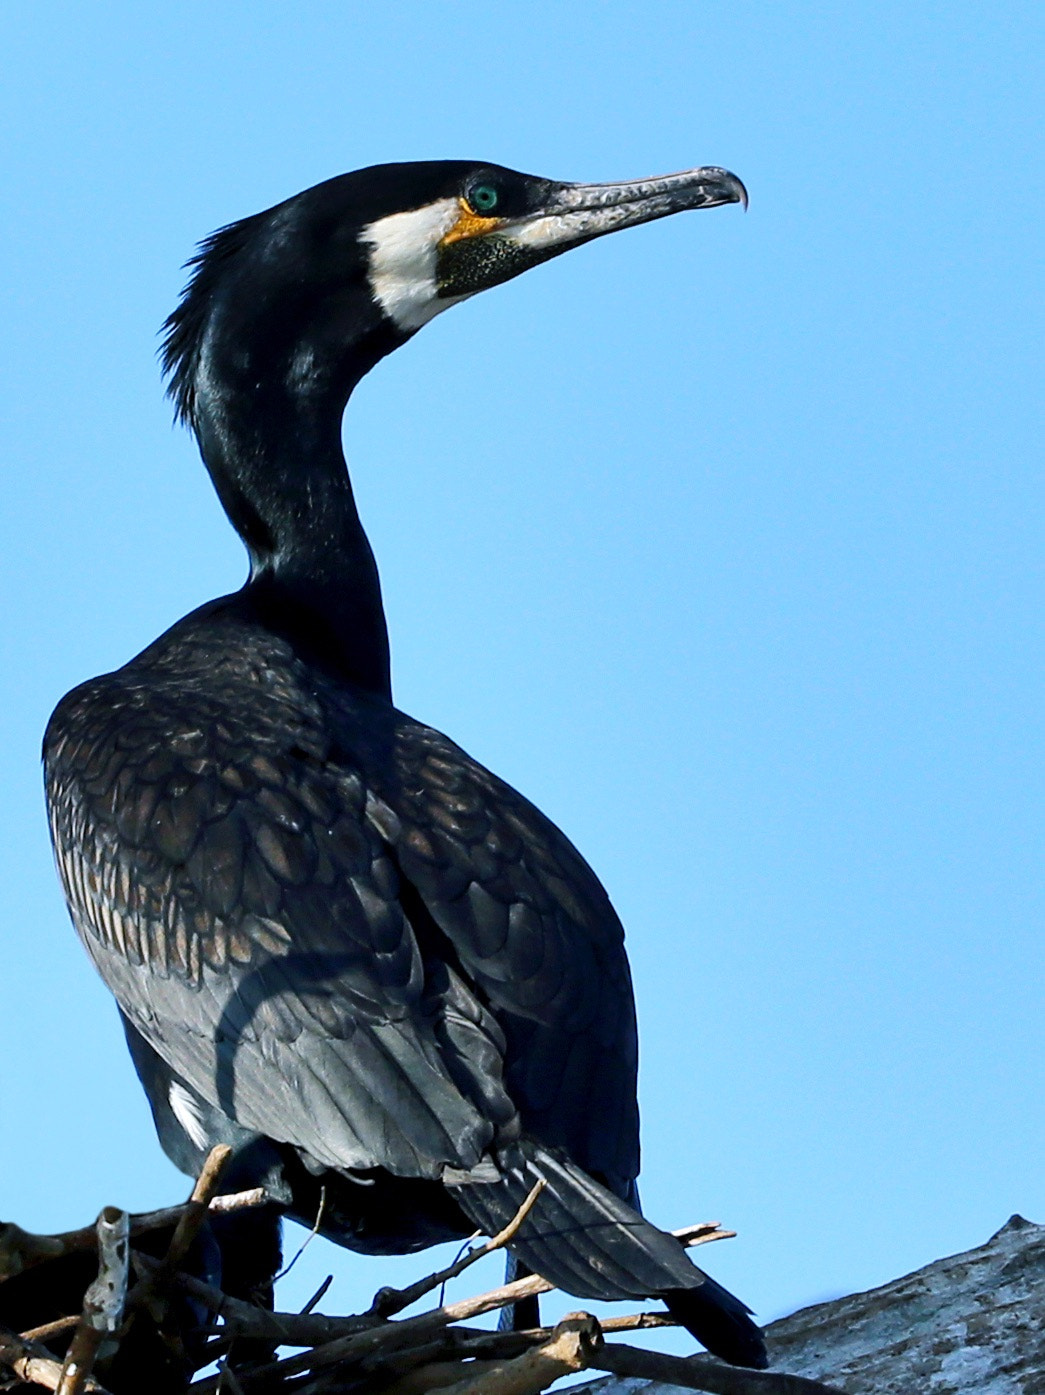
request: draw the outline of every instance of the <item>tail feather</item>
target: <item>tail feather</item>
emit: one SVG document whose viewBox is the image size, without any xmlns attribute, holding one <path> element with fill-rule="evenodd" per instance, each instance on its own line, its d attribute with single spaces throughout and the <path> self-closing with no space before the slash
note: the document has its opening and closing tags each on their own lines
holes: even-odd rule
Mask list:
<svg viewBox="0 0 1045 1395">
<path fill-rule="evenodd" d="M 661 1297 L 675 1317 L 710 1351 L 735 1365 L 762 1369 L 768 1364 L 761 1334 L 745 1305 L 692 1264 L 679 1241 L 646 1222 L 637 1212 L 564 1157 L 526 1140 L 508 1157 L 498 1157 L 499 1181 L 455 1183 L 454 1196 L 467 1215 L 489 1235 L 503 1228 L 519 1210 L 537 1180 L 543 1178 L 547 1185 L 513 1240 L 512 1249 L 525 1265 L 567 1292 L 582 1298 L 605 1300 Z"/>
<path fill-rule="evenodd" d="M 698 1270 L 704 1280 L 698 1286 L 666 1291 L 658 1295 L 664 1302 L 672 1316 L 694 1336 L 710 1352 L 733 1365 L 761 1370 L 768 1368 L 768 1357 L 761 1331 L 753 1321 L 747 1306 L 709 1276 Z"/>
</svg>

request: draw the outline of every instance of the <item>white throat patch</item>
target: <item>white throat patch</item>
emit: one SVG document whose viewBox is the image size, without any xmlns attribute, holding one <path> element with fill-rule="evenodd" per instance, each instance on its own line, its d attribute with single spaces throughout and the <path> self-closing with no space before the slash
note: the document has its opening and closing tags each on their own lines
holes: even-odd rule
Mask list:
<svg viewBox="0 0 1045 1395">
<path fill-rule="evenodd" d="M 370 249 L 368 276 L 374 298 L 397 327 L 408 332 L 417 330 L 442 311 L 468 297 L 464 295 L 440 298 L 437 293 L 436 270 L 438 244 L 460 217 L 460 205 L 456 199 L 448 198 L 418 209 L 389 215 L 371 223 L 362 229 L 361 240 Z"/>
</svg>

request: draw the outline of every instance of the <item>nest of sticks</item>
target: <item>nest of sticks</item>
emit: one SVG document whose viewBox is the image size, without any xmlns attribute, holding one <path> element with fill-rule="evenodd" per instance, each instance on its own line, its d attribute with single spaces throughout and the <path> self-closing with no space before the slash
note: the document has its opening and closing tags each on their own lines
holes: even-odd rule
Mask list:
<svg viewBox="0 0 1045 1395">
<path fill-rule="evenodd" d="M 216 1194 L 229 1149 L 215 1148 L 201 1172 L 188 1203 L 137 1216 L 106 1206 L 93 1226 L 57 1235 L 36 1235 L 0 1222 L 0 1318 L 28 1314 L 24 1304 L 5 1303 L 5 1295 L 32 1278 L 34 1294 L 46 1296 L 48 1306 L 75 1310 L 22 1330 L 0 1326 L 0 1391 L 42 1387 L 62 1395 L 106 1395 L 106 1372 L 118 1372 L 120 1390 L 188 1391 L 190 1395 L 416 1395 L 538 1395 L 561 1377 L 591 1370 L 725 1395 L 841 1395 L 820 1383 L 797 1376 L 738 1370 L 705 1355 L 678 1358 L 615 1340 L 620 1334 L 673 1325 L 669 1314 L 645 1312 L 600 1320 L 584 1312 L 570 1314 L 553 1328 L 496 1332 L 472 1325 L 476 1318 L 553 1288 L 538 1276 L 530 1276 L 469 1298 L 399 1317 L 485 1255 L 508 1245 L 540 1191 L 540 1183 L 507 1228 L 442 1270 L 401 1289 L 380 1289 L 366 1313 L 331 1317 L 314 1311 L 326 1285 L 300 1313 L 282 1313 L 238 1299 L 184 1271 L 183 1266 L 209 1215 L 249 1210 L 269 1203 L 262 1189 L 231 1195 Z M 675 1232 L 687 1246 L 727 1238 L 732 1234 L 711 1223 Z"/>
</svg>

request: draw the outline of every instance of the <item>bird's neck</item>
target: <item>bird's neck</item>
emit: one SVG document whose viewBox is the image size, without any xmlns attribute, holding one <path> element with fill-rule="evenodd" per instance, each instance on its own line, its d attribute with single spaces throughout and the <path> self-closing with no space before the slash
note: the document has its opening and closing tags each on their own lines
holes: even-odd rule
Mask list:
<svg viewBox="0 0 1045 1395">
<path fill-rule="evenodd" d="M 197 397 L 196 429 L 203 457 L 225 510 L 249 550 L 251 572 L 246 591 L 265 623 L 307 651 L 308 657 L 369 690 L 391 697 L 388 638 L 377 567 L 356 506 L 341 445 L 341 420 L 348 395 L 369 362 L 354 376 L 324 374 L 305 350 L 281 364 L 259 363 L 251 354 L 212 354 Z"/>
</svg>

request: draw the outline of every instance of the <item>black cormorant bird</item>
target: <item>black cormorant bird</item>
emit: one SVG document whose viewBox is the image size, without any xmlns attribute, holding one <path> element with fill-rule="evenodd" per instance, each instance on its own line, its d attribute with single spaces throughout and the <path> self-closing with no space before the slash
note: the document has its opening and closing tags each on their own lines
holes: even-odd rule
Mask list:
<svg viewBox="0 0 1045 1395">
<path fill-rule="evenodd" d="M 442 310 L 596 236 L 685 210 L 746 201 L 741 181 L 717 167 L 624 184 L 570 185 L 470 161 L 381 165 L 334 178 L 217 232 L 203 243 L 182 301 L 167 322 L 164 361 L 178 414 L 193 430 L 223 506 L 250 553 L 250 576 L 241 591 L 201 606 L 119 670 L 78 687 L 55 710 L 44 741 L 46 781 L 57 862 L 75 926 L 118 1005 L 165 1151 L 190 1174 L 219 1141 L 236 1149 L 235 1183 L 264 1183 L 289 1215 L 313 1224 L 323 1192 L 322 1232 L 360 1252 L 404 1252 L 508 1223 L 539 1177 L 548 1184 L 512 1246 L 519 1261 L 579 1298 L 660 1297 L 702 1344 L 736 1365 L 764 1366 L 764 1346 L 745 1306 L 693 1265 L 679 1243 L 639 1216 L 635 1017 L 621 925 L 599 881 L 564 835 L 539 811 L 444 736 L 394 708 L 378 572 L 355 506 L 341 446 L 342 410 L 360 377 Z"/>
</svg>

